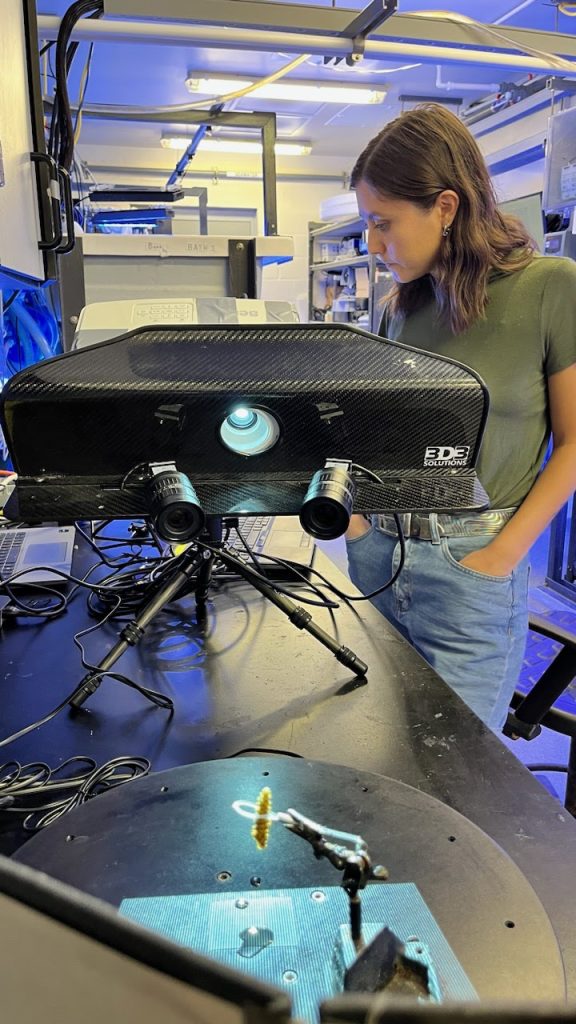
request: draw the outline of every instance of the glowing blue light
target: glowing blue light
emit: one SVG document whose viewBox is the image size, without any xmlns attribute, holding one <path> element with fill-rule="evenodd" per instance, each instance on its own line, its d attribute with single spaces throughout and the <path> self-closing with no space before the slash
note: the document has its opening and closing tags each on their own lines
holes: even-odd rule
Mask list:
<svg viewBox="0 0 576 1024">
<path fill-rule="evenodd" d="M 227 423 L 232 427 L 240 429 L 245 429 L 253 426 L 257 419 L 257 413 L 253 410 L 246 407 L 237 407 L 227 418 Z"/>
<path fill-rule="evenodd" d="M 220 428 L 220 437 L 225 446 L 238 454 L 246 456 L 256 455 L 271 449 L 276 443 L 280 434 L 280 426 L 274 416 L 265 410 L 239 406 L 234 409 L 224 420 Z"/>
</svg>

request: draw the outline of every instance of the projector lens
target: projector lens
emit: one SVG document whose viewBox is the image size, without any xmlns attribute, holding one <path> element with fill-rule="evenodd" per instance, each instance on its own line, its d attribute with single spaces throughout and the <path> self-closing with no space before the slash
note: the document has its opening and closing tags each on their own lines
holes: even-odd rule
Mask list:
<svg viewBox="0 0 576 1024">
<path fill-rule="evenodd" d="M 329 540 L 341 536 L 348 527 L 353 509 L 355 485 L 348 471 L 343 467 L 334 466 L 319 471 L 313 476 L 300 511 L 300 523 L 305 531 L 318 539 Z"/>
<path fill-rule="evenodd" d="M 219 430 L 220 438 L 226 447 L 240 455 L 249 456 L 260 454 L 272 448 L 277 442 L 280 435 L 280 427 L 278 422 L 272 414 L 262 409 L 245 406 L 237 406 L 224 420 Z"/>
<path fill-rule="evenodd" d="M 231 429 L 238 430 L 245 430 L 254 426 L 257 421 L 257 413 L 252 409 L 245 407 L 239 407 L 228 416 L 226 422 Z"/>
<path fill-rule="evenodd" d="M 177 471 L 167 470 L 152 477 L 148 485 L 149 504 L 151 517 L 160 536 L 166 540 L 174 542 L 183 542 L 189 540 L 198 534 L 204 525 L 205 517 L 194 489 L 188 477 Z"/>
</svg>

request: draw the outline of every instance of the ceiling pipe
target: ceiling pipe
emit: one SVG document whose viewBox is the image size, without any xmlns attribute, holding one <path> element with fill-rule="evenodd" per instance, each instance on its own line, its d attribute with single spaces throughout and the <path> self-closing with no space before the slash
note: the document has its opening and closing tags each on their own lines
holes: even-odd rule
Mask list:
<svg viewBox="0 0 576 1024">
<path fill-rule="evenodd" d="M 498 92 L 500 88 L 500 83 L 479 83 L 443 81 L 441 75 L 441 65 L 436 65 L 436 72 L 435 87 L 440 90 L 456 90 L 459 92 L 463 91 L 486 92 Z"/>
<path fill-rule="evenodd" d="M 499 25 L 504 23 L 514 16 L 533 4 L 536 0 L 523 0 L 525 1 L 520 3 L 491 23 L 495 25 Z"/>
<path fill-rule="evenodd" d="M 436 80 L 435 85 L 437 89 L 442 90 L 472 91 L 477 93 L 478 91 L 499 93 L 501 87 L 501 83 L 486 83 L 456 82 L 450 81 L 446 82 L 442 80 L 441 70 L 441 66 L 437 64 L 436 71 Z M 497 25 L 503 24 L 526 8 L 533 5 L 536 0 L 524 0 L 524 2 L 518 4 L 490 24 Z"/>
<path fill-rule="evenodd" d="M 170 171 L 171 167 L 163 168 L 132 167 L 127 165 L 97 164 L 89 160 L 85 163 L 93 174 L 111 176 L 115 182 L 121 182 L 122 177 L 130 180 L 138 176 L 166 178 Z M 244 180 L 257 181 L 262 181 L 262 173 L 257 171 L 251 172 L 236 172 L 226 169 L 215 167 L 204 170 L 187 170 L 186 179 L 192 178 L 209 182 L 214 177 L 234 182 L 240 182 Z M 289 182 L 301 182 L 314 183 L 335 182 L 340 184 L 344 188 L 348 178 L 346 172 L 332 173 L 296 172 L 292 173 L 279 171 L 276 176 L 278 180 Z M 183 207 L 178 204 L 174 204 L 174 210 L 185 208 L 197 212 L 197 206 Z M 189 190 L 183 188 L 186 195 Z"/>
<path fill-rule="evenodd" d="M 353 41 L 347 38 L 261 30 L 231 29 L 199 25 L 171 23 L 82 19 L 76 23 L 71 35 L 73 41 L 83 41 L 188 46 L 205 46 L 218 49 L 318 54 L 324 56 L 345 56 L 353 52 Z M 559 70 L 547 61 L 533 56 L 488 50 L 396 42 L 367 38 L 364 54 L 367 59 L 384 60 L 403 57 L 423 63 L 442 64 L 451 63 L 490 66 L 525 72 L 546 72 Z M 59 17 L 41 14 L 38 18 L 39 37 L 44 40 L 56 39 L 60 23 Z M 563 69 L 563 77 L 576 77 L 576 61 L 573 70 Z"/>
</svg>

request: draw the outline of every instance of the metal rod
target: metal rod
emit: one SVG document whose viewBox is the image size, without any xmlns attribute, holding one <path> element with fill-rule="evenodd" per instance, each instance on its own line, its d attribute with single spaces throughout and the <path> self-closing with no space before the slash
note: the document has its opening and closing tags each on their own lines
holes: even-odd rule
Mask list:
<svg viewBox="0 0 576 1024">
<path fill-rule="evenodd" d="M 269 236 L 278 234 L 277 213 L 276 178 L 275 146 L 276 138 L 276 114 L 272 116 L 261 128 L 264 208 L 264 233 Z"/>
<path fill-rule="evenodd" d="M 207 46 L 217 49 L 320 54 L 324 56 L 345 56 L 353 52 L 353 41 L 341 37 L 277 31 L 230 29 L 198 25 L 173 23 L 80 19 L 73 28 L 71 39 L 75 41 L 125 42 L 179 46 L 188 45 Z M 489 50 L 372 39 L 367 39 L 364 53 L 366 58 L 383 60 L 401 58 L 415 59 L 422 63 L 442 64 L 449 63 L 482 65 L 522 70 L 526 72 L 559 71 L 547 61 L 533 56 Z M 56 39 L 61 19 L 49 15 L 38 17 L 39 37 L 45 40 Z M 556 47 L 562 46 L 563 52 L 575 55 L 573 38 L 549 33 Z M 570 71 L 562 69 L 562 75 L 572 75 Z"/>
<path fill-rule="evenodd" d="M 533 5 L 536 0 L 524 0 L 502 15 L 493 22 L 494 25 L 499 25 L 504 23 L 528 7 Z"/>
<path fill-rule="evenodd" d="M 362 911 L 361 900 L 358 893 L 353 896 L 349 897 L 350 922 L 351 938 L 357 951 L 360 951 L 364 944 L 362 940 Z"/>
<path fill-rule="evenodd" d="M 564 646 L 522 702 L 516 709 L 517 718 L 525 722 L 538 724 L 542 722 L 544 718 L 560 695 L 566 690 L 576 675 L 576 648 L 569 646 Z"/>
<path fill-rule="evenodd" d="M 96 174 L 113 175 L 116 181 L 119 175 L 126 175 L 131 179 L 137 176 L 158 177 L 165 178 L 168 169 L 148 167 L 129 167 L 111 164 L 99 164 L 89 161 L 89 167 Z M 343 173 L 301 173 L 277 172 L 277 180 L 297 182 L 336 182 L 343 186 Z M 208 180 L 212 178 L 215 173 L 211 170 L 187 170 L 186 179 L 197 179 Z M 263 174 L 257 171 L 250 173 L 242 173 L 241 180 L 261 180 Z M 226 170 L 217 170 L 218 177 L 225 178 L 230 176 Z M 194 190 L 184 189 L 185 196 L 195 195 Z M 235 173 L 232 177 L 237 180 Z"/>
<path fill-rule="evenodd" d="M 568 769 L 565 798 L 565 806 L 571 815 L 576 817 L 576 739 L 573 734 L 570 741 Z"/>
</svg>

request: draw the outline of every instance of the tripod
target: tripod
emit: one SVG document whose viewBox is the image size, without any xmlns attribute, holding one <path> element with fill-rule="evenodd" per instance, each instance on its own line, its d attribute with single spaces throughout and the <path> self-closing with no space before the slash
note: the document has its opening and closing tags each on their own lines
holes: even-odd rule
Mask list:
<svg viewBox="0 0 576 1024">
<path fill-rule="evenodd" d="M 264 580 L 255 570 L 227 550 L 222 541 L 222 520 L 218 517 L 210 517 L 207 522 L 205 529 L 194 543 L 180 556 L 179 564 L 154 596 L 144 605 L 136 616 L 121 630 L 119 639 L 104 658 L 83 678 L 68 702 L 72 708 L 79 709 L 99 686 L 103 677 L 129 647 L 137 644 L 152 619 L 171 601 L 189 587 L 192 580 L 196 580 L 195 591 L 197 610 L 199 621 L 204 615 L 213 566 L 216 557 L 226 566 L 249 583 L 268 600 L 282 611 L 296 627 L 307 631 L 332 652 L 338 661 L 360 678 L 366 675 L 368 666 L 350 649 L 337 643 L 329 634 L 314 622 L 310 613 L 276 590 L 273 583 Z"/>
</svg>

